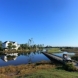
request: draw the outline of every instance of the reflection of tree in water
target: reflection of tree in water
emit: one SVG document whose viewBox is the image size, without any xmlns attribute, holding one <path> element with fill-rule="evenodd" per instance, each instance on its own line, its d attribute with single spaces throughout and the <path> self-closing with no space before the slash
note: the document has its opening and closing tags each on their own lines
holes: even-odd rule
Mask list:
<svg viewBox="0 0 78 78">
<path fill-rule="evenodd" d="M 32 59 L 33 59 L 35 54 L 37 53 L 35 52 L 22 52 L 24 53 L 19 53 L 18 56 L 23 55 L 29 58 L 27 59 L 28 63 L 32 63 Z"/>
<path fill-rule="evenodd" d="M 24 53 L 19 53 L 18 56 L 23 55 L 27 55 L 27 53 L 22 52 Z"/>
<path fill-rule="evenodd" d="M 29 55 L 32 53 L 30 52 L 26 53 Z"/>
<path fill-rule="evenodd" d="M 12 60 L 16 60 L 17 56 L 13 56 L 7 55 L 2 55 L 0 59 L 4 60 L 6 62 Z"/>
<path fill-rule="evenodd" d="M 20 53 L 17 55 L 20 56 L 22 54 Z"/>
<path fill-rule="evenodd" d="M 33 52 L 29 54 L 31 55 L 27 56 L 30 57 L 28 59 L 28 63 L 32 63 L 32 59 L 34 58 L 34 53 Z"/>
<path fill-rule="evenodd" d="M 26 52 L 24 52 L 24 56 L 27 56 L 29 54 Z"/>
<path fill-rule="evenodd" d="M 34 58 L 34 55 L 38 54 L 42 54 L 41 53 L 40 51 L 36 52 L 33 52 L 29 53 L 28 58 L 29 56 L 28 61 L 28 63 L 32 63 Z"/>
<path fill-rule="evenodd" d="M 41 51 L 38 51 L 35 53 L 40 54 L 41 54 Z"/>
<path fill-rule="evenodd" d="M 21 55 L 24 55 L 24 53 L 21 53 Z"/>
<path fill-rule="evenodd" d="M 35 56 L 36 54 L 36 52 L 32 52 L 34 53 Z"/>
<path fill-rule="evenodd" d="M 16 60 L 16 59 L 18 55 L 18 53 L 11 53 L 9 54 L 1 55 L 1 59 L 5 61 L 6 62 L 10 60 Z"/>
<path fill-rule="evenodd" d="M 35 55 L 37 54 L 41 54 L 41 52 L 39 51 L 35 52 L 27 52 L 21 53 L 18 55 L 23 55 L 29 58 L 27 60 L 28 63 L 32 63 Z"/>
<path fill-rule="evenodd" d="M 14 60 L 15 57 L 16 59 L 16 56 L 12 56 L 8 55 L 7 58 L 8 62 L 10 60 Z"/>
<path fill-rule="evenodd" d="M 39 50 L 37 53 L 38 54 L 40 54 Z"/>
</svg>

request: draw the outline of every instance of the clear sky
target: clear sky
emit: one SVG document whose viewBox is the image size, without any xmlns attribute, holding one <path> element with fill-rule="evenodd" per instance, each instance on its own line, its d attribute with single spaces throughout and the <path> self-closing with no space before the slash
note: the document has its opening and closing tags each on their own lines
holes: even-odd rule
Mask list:
<svg viewBox="0 0 78 78">
<path fill-rule="evenodd" d="M 38 44 L 50 45 L 55 46 L 78 46 L 78 0 L 0 0 L 0 40 L 3 41 L 9 40 L 12 41 L 17 41 L 19 43 L 25 43 L 27 42 L 29 38 L 33 38 L 34 42 Z"/>
</svg>

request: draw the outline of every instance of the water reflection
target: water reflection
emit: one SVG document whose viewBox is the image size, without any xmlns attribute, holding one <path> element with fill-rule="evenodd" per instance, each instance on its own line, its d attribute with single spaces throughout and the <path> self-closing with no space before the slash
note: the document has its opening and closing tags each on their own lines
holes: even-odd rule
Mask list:
<svg viewBox="0 0 78 78">
<path fill-rule="evenodd" d="M 11 54 L 1 55 L 1 59 L 6 62 L 10 61 L 11 60 L 16 60 L 16 59 L 18 55 L 18 53 L 9 53 Z"/>
<path fill-rule="evenodd" d="M 4 55 L 0 55 L 0 66 L 4 66 L 13 65 L 18 65 L 23 64 L 34 63 L 42 61 L 50 61 L 48 58 L 39 51 L 37 52 L 29 52 L 15 53 L 16 54 L 13 53 Z"/>
</svg>

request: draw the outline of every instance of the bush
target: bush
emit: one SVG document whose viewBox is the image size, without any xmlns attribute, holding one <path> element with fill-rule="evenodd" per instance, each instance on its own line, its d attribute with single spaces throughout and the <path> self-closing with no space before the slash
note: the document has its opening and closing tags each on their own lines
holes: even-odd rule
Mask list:
<svg viewBox="0 0 78 78">
<path fill-rule="evenodd" d="M 67 63 L 63 66 L 65 70 L 72 71 L 76 71 L 76 70 L 75 66 L 71 63 Z"/>
<path fill-rule="evenodd" d="M 74 60 L 78 61 L 78 55 L 74 56 L 70 57 Z"/>
</svg>

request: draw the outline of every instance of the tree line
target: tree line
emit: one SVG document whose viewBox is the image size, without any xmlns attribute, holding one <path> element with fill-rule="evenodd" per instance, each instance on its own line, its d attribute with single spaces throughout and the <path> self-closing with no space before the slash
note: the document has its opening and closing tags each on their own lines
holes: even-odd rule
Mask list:
<svg viewBox="0 0 78 78">
<path fill-rule="evenodd" d="M 35 44 L 33 40 L 33 38 L 29 39 L 27 43 L 21 44 L 20 43 L 20 48 L 19 46 L 18 50 L 32 50 L 32 49 L 36 50 L 37 49 L 42 50 L 44 46 L 44 44 Z M 9 45 L 7 46 L 8 50 L 11 50 L 16 48 L 15 44 L 14 46 L 11 42 L 7 44 Z M 3 50 L 2 45 L 2 43 L 4 42 L 0 41 L 0 51 Z"/>
</svg>

